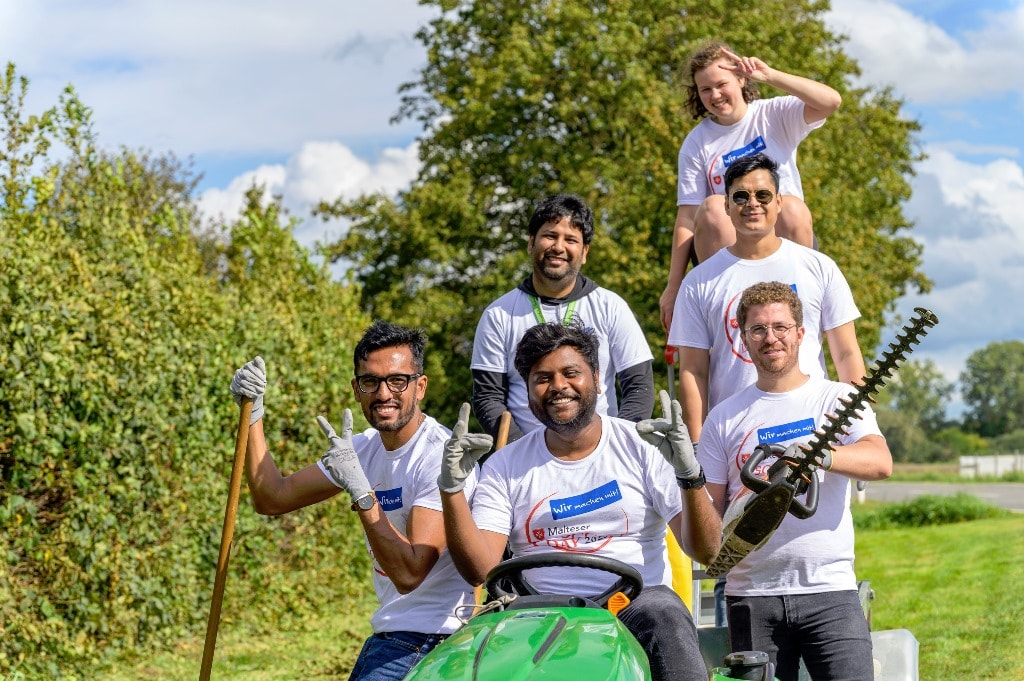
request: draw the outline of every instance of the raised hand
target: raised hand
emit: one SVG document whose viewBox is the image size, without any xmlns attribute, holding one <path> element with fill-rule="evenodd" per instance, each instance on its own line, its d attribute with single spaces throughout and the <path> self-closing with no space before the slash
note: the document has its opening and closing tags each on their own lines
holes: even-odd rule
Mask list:
<svg viewBox="0 0 1024 681">
<path fill-rule="evenodd" d="M 346 409 L 343 414 L 341 437 L 337 435 L 329 422 L 322 416 L 317 416 L 317 422 L 330 443 L 330 447 L 321 459 L 322 464 L 337 484 L 347 491 L 354 500 L 373 491 L 358 460 L 352 441 L 353 419 L 351 410 Z"/>
<path fill-rule="evenodd" d="M 678 479 L 691 480 L 701 475 L 701 468 L 696 459 L 695 449 L 682 416 L 682 409 L 678 400 L 671 400 L 667 392 L 663 390 L 658 393 L 662 411 L 662 418 L 643 420 L 637 423 L 636 429 L 640 437 L 657 448 L 674 469 Z"/>
<path fill-rule="evenodd" d="M 740 75 L 756 82 L 764 82 L 769 78 L 771 69 L 767 64 L 760 59 L 755 57 L 742 57 L 724 48 L 722 53 L 728 58 L 734 61 L 735 65 L 731 66 L 723 63 L 722 68 L 732 71 Z"/>
<path fill-rule="evenodd" d="M 438 480 L 439 489 L 447 493 L 456 493 L 464 488 L 466 480 L 481 457 L 491 449 L 493 442 L 491 435 L 468 433 L 468 423 L 470 412 L 470 404 L 463 403 L 451 437 L 444 446 L 441 471 Z"/>
<path fill-rule="evenodd" d="M 257 356 L 235 372 L 230 386 L 230 390 L 237 404 L 241 405 L 243 398 L 249 398 L 253 400 L 253 405 L 250 420 L 250 425 L 254 424 L 264 416 L 264 395 L 267 383 L 265 362 L 261 356 Z"/>
</svg>

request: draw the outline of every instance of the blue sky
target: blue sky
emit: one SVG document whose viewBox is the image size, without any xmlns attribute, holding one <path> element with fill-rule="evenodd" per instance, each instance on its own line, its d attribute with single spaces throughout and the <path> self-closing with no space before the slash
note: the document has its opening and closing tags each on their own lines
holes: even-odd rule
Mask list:
<svg viewBox="0 0 1024 681">
<path fill-rule="evenodd" d="M 0 0 L 0 61 L 12 61 L 31 82 L 30 111 L 48 107 L 69 82 L 92 109 L 101 144 L 167 151 L 192 159 L 203 174 L 200 202 L 209 213 L 235 214 L 244 191 L 255 178 L 283 197 L 293 214 L 302 216 L 318 199 L 355 196 L 369 190 L 397 191 L 416 175 L 416 123 L 389 124 L 399 104 L 398 85 L 413 79 L 425 56 L 413 33 L 434 13 L 410 0 L 298 0 L 290 4 L 267 0 L 180 0 L 172 4 L 155 0 Z M 845 50 L 860 64 L 866 84 L 891 85 L 906 102 L 905 113 L 925 126 L 918 140 L 927 159 L 918 164 L 906 215 L 917 222 L 913 235 L 924 244 L 924 270 L 937 283 L 932 293 L 899 301 L 902 313 L 922 304 L 936 312 L 941 320 L 913 357 L 934 360 L 950 380 L 956 380 L 968 355 L 992 341 L 1024 338 L 1024 190 L 1022 112 L 1024 101 L 1024 0 L 834 0 L 826 22 L 849 38 Z M 307 221 L 295 233 L 305 245 L 337 234 L 342 226 Z"/>
</svg>

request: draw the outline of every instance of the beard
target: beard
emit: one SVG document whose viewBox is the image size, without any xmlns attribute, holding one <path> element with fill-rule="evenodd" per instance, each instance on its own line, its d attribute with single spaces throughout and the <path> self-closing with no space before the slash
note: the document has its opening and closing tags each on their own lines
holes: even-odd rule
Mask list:
<svg viewBox="0 0 1024 681">
<path fill-rule="evenodd" d="M 561 435 L 570 435 L 580 432 L 591 422 L 596 411 L 596 405 L 598 392 L 595 386 L 578 393 L 572 390 L 566 390 L 546 398 L 542 404 L 531 399 L 529 405 L 532 413 L 545 427 Z M 573 397 L 577 397 L 577 408 L 574 414 L 567 419 L 559 419 L 549 415 L 546 405 L 552 400 L 563 397 Z"/>
<path fill-rule="evenodd" d="M 553 281 L 563 281 L 567 279 L 575 279 L 580 270 L 571 259 L 566 259 L 563 263 L 556 266 L 550 266 L 546 264 L 546 258 L 544 253 L 534 259 L 534 267 L 547 279 Z"/>
<path fill-rule="evenodd" d="M 363 410 L 367 420 L 374 429 L 383 432 L 396 432 L 402 429 L 414 418 L 416 403 L 413 399 L 406 403 L 397 400 L 393 402 L 378 402 L 370 405 Z M 392 417 L 383 417 L 373 408 L 382 404 L 393 404 L 397 402 L 398 412 Z"/>
<path fill-rule="evenodd" d="M 799 348 L 790 349 L 786 345 L 788 351 L 786 354 L 769 358 L 766 358 L 758 352 L 750 354 L 750 358 L 755 367 L 761 374 L 771 377 L 778 377 L 784 375 L 799 364 Z"/>
</svg>

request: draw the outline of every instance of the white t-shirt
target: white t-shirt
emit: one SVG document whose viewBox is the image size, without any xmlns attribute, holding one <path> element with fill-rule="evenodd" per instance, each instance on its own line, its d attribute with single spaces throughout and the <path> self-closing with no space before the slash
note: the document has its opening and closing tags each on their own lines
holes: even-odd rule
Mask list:
<svg viewBox="0 0 1024 681">
<path fill-rule="evenodd" d="M 450 431 L 428 415 L 410 441 L 397 450 L 389 451 L 384 448 L 378 432 L 372 428 L 353 436 L 353 443 L 360 463 L 381 507 L 394 527 L 408 537 L 407 523 L 412 506 L 418 506 L 440 512 L 442 508 L 437 480 L 440 473 L 443 447 L 450 436 Z M 472 589 L 457 571 L 446 548 L 421 584 L 408 594 L 401 594 L 374 559 L 373 580 L 380 606 L 370 619 L 374 632 L 401 631 L 449 634 L 462 625 L 453 613 L 458 605 L 475 603 Z M 467 479 L 466 494 L 469 499 L 476 482 L 475 472 Z M 336 485 L 322 464 L 318 464 L 326 478 Z M 368 539 L 366 545 L 373 558 Z"/>
<path fill-rule="evenodd" d="M 780 248 L 771 256 L 758 260 L 740 259 L 723 248 L 691 271 L 685 278 L 676 300 L 669 338 L 669 345 L 710 350 L 708 410 L 743 387 L 755 383 L 757 375 L 741 336 L 736 317 L 736 309 L 742 291 L 757 282 L 778 281 L 791 285 L 803 305 L 805 334 L 800 350 L 800 369 L 809 376 L 826 377 L 826 367 L 822 344 L 825 332 L 857 319 L 860 315 L 847 281 L 833 260 L 829 256 L 782 238 Z"/>
<path fill-rule="evenodd" d="M 543 427 L 530 411 L 526 385 L 514 366 L 517 345 L 528 329 L 538 324 L 529 296 L 517 287 L 493 302 L 482 314 L 475 333 L 471 369 L 507 374 L 509 382 L 507 407 L 523 434 Z M 627 303 L 619 295 L 597 286 L 593 291 L 575 301 L 573 316 L 594 332 L 599 340 L 600 393 L 597 404 L 597 412 L 614 416 L 619 413 L 614 384 L 617 372 L 654 359 L 642 330 Z M 546 322 L 564 321 L 570 303 L 548 305 L 537 299 Z"/>
<path fill-rule="evenodd" d="M 565 462 L 553 456 L 545 443 L 545 429 L 535 430 L 495 453 L 484 464 L 472 504 L 473 515 L 478 528 L 507 535 L 513 555 L 518 556 L 557 551 L 597 554 L 617 559 L 640 570 L 646 585 L 672 585 L 665 536 L 668 521 L 682 511 L 681 498 L 672 469 L 658 450 L 638 437 L 635 423 L 603 415 L 601 439 L 595 451 L 580 461 Z M 569 568 L 544 568 L 526 572 L 526 579 L 542 593 L 597 595 L 616 579 L 608 573 Z"/>
<path fill-rule="evenodd" d="M 792 95 L 751 101 L 743 118 L 732 125 L 724 126 L 707 117 L 696 125 L 686 137 L 680 149 L 678 161 L 677 205 L 698 205 L 713 194 L 725 195 L 724 177 L 728 168 L 735 159 L 759 153 L 765 153 L 779 164 L 780 192 L 803 199 L 802 185 L 796 162 L 797 146 L 810 132 L 824 125 L 824 119 L 808 125 L 804 120 L 804 103 Z"/>
<path fill-rule="evenodd" d="M 854 530 L 849 506 L 850 492 L 849 477 L 819 469 L 816 473 L 820 482 L 818 509 L 809 519 L 799 519 L 789 514 L 766 544 L 740 561 L 727 575 L 726 594 L 741 596 L 796 594 L 857 589 L 854 571 Z M 708 482 L 727 485 L 727 497 L 731 503 L 746 489 L 740 479 L 741 468 L 759 443 L 784 445 L 810 442 L 814 430 L 823 425 L 825 413 L 834 413 L 840 407 L 839 398 L 849 396 L 856 389 L 848 384 L 812 378 L 804 386 L 786 393 L 766 393 L 753 385 L 734 395 L 710 411 L 703 427 L 698 455 Z M 840 444 L 852 444 L 866 435 L 881 435 L 873 411 L 866 405 L 859 418 L 852 419 L 847 434 L 840 437 Z M 756 472 L 764 478 L 776 457 L 767 457 Z"/>
</svg>

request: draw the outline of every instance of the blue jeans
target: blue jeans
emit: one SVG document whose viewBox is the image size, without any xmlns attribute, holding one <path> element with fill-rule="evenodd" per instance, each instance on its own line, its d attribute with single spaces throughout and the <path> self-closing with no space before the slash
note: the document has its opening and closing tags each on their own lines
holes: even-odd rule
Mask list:
<svg viewBox="0 0 1024 681">
<path fill-rule="evenodd" d="M 348 681 L 401 681 L 412 668 L 429 652 L 448 636 L 441 634 L 425 634 L 413 632 L 383 632 L 373 634 L 364 644 Z"/>
<path fill-rule="evenodd" d="M 708 673 L 698 647 L 697 634 L 691 613 L 676 593 L 665 585 L 655 585 L 644 589 L 618 616 L 621 622 L 634 636 L 648 655 L 653 681 L 707 681 Z"/>
<path fill-rule="evenodd" d="M 830 681 L 872 681 L 874 671 L 870 633 L 856 590 L 779 596 L 726 597 L 729 608 L 729 626 L 732 651 L 759 650 L 767 653 L 776 667 L 775 676 L 781 681 L 797 681 L 801 656 L 812 679 Z"/>
</svg>

